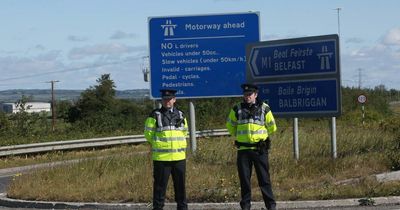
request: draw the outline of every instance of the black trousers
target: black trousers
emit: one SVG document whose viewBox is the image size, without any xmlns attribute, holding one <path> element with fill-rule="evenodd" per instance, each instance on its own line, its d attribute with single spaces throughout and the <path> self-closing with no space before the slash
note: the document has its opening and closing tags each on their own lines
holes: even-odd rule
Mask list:
<svg viewBox="0 0 400 210">
<path fill-rule="evenodd" d="M 269 169 L 268 152 L 261 152 L 254 150 L 238 150 L 237 161 L 237 165 L 238 173 L 240 181 L 241 189 L 241 198 L 240 204 L 242 209 L 250 209 L 251 205 L 251 186 L 252 166 L 254 165 L 258 181 L 259 186 L 261 190 L 264 202 L 268 210 L 269 209 L 276 209 L 276 202 L 273 195 L 271 183 L 270 178 Z"/>
<path fill-rule="evenodd" d="M 154 180 L 153 185 L 153 210 L 162 210 L 164 206 L 165 196 L 167 188 L 169 177 L 171 173 L 174 187 L 175 196 L 175 200 L 177 203 L 177 210 L 187 210 L 187 204 L 185 188 L 185 178 L 186 164 L 186 160 L 181 160 L 179 161 L 153 161 L 153 176 Z"/>
</svg>

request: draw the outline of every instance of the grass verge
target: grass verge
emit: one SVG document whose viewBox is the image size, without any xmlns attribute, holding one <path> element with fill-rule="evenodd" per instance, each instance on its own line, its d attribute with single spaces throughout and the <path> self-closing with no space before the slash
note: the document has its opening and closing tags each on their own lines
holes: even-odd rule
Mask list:
<svg viewBox="0 0 400 210">
<path fill-rule="evenodd" d="M 330 138 L 329 127 L 327 123 L 319 122 L 303 126 L 301 121 L 299 125 L 300 155 L 300 161 L 293 160 L 291 127 L 283 128 L 273 137 L 273 145 L 270 156 L 271 173 L 274 191 L 278 200 L 334 199 L 339 198 L 400 195 L 400 182 L 380 183 L 373 179 L 369 175 L 391 170 L 391 162 L 387 154 L 396 138 L 395 133 L 382 131 L 371 127 L 354 127 L 343 125 L 337 125 L 337 142 L 338 159 L 332 160 L 330 156 Z M 102 159 L 81 161 L 70 165 L 38 170 L 31 173 L 15 176 L 7 192 L 10 197 L 33 200 L 81 201 L 92 202 L 150 202 L 152 194 L 152 162 L 149 154 L 137 153 L 132 153 L 133 148 L 124 148 L 114 155 Z M 214 138 L 200 139 L 197 144 L 198 148 L 195 154 L 188 153 L 187 170 L 187 194 L 190 202 L 221 202 L 238 201 L 240 197 L 240 189 L 236 169 L 236 150 L 233 145 L 234 138 Z M 253 191 L 253 200 L 263 200 L 254 175 L 252 179 Z M 173 202 L 173 192 L 171 179 L 170 181 L 166 199 Z M 359 181 L 348 184 L 338 184 L 339 181 L 357 177 Z"/>
</svg>

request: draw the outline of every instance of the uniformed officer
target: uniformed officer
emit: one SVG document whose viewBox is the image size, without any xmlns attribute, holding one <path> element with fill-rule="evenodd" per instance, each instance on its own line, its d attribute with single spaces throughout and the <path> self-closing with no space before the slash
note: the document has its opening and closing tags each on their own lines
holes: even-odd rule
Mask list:
<svg viewBox="0 0 400 210">
<path fill-rule="evenodd" d="M 237 168 L 240 181 L 241 191 L 241 198 L 240 205 L 242 209 L 249 210 L 251 206 L 251 183 L 252 167 L 254 164 L 259 186 L 261 190 L 264 202 L 268 210 L 276 210 L 276 204 L 272 190 L 269 171 L 268 150 L 270 146 L 270 135 L 276 131 L 277 127 L 273 116 L 269 106 L 265 103 L 257 100 L 258 92 L 258 86 L 251 84 L 244 84 L 240 86 L 243 90 L 243 102 L 236 104 L 231 110 L 228 117 L 226 125 L 230 134 L 236 138 L 235 144 L 238 149 L 237 156 Z"/>
<path fill-rule="evenodd" d="M 171 173 L 174 186 L 175 198 L 178 210 L 187 210 L 187 204 L 185 186 L 186 156 L 187 141 L 186 140 L 187 132 L 188 128 L 186 119 L 183 112 L 176 108 L 174 105 L 176 101 L 176 90 L 164 89 L 161 90 L 162 106 L 160 109 L 155 109 L 146 120 L 144 133 L 147 140 L 151 145 L 152 150 L 153 168 L 153 209 L 158 210 L 163 209 L 168 180 Z"/>
</svg>

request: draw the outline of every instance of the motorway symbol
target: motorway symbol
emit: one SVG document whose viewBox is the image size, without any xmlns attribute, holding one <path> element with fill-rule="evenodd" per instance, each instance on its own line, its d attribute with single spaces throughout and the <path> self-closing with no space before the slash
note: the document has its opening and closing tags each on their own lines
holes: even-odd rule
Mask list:
<svg viewBox="0 0 400 210">
<path fill-rule="evenodd" d="M 170 20 L 166 20 L 166 24 L 162 25 L 161 26 L 161 27 L 164 31 L 164 36 L 174 36 L 174 27 L 175 29 L 177 25 L 176 24 L 172 24 L 172 21 Z"/>
</svg>

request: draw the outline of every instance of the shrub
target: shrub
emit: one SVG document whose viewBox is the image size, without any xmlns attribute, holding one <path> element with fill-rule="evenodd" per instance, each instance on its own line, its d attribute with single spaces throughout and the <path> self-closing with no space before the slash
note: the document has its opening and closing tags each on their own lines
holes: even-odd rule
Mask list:
<svg viewBox="0 0 400 210">
<path fill-rule="evenodd" d="M 398 135 L 396 139 L 394 139 L 392 143 L 388 153 L 387 154 L 388 158 L 390 161 L 391 165 L 391 169 L 395 171 L 398 170 L 400 170 L 400 135 Z"/>
</svg>

